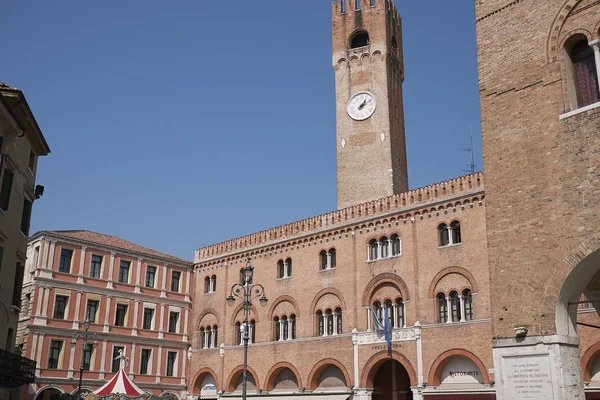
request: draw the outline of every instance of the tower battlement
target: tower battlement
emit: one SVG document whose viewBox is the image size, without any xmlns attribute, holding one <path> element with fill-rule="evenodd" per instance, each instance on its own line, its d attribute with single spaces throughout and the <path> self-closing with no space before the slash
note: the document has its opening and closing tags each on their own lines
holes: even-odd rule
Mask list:
<svg viewBox="0 0 600 400">
<path fill-rule="evenodd" d="M 306 219 L 201 248 L 195 251 L 194 263 L 202 262 L 231 253 L 234 253 L 268 245 L 280 241 L 299 237 L 317 232 L 321 230 L 330 229 L 391 212 L 410 212 L 414 215 L 420 214 L 421 208 L 431 213 L 431 206 L 438 203 L 446 205 L 450 202 L 451 206 L 455 206 L 454 198 L 462 198 L 482 193 L 484 188 L 483 173 L 480 172 L 419 188 L 402 193 L 382 198 Z"/>
</svg>

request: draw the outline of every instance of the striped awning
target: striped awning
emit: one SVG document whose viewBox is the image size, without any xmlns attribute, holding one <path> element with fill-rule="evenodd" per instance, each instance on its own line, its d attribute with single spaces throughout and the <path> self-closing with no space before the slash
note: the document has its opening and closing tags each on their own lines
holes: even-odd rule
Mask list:
<svg viewBox="0 0 600 400">
<path fill-rule="evenodd" d="M 124 395 L 130 397 L 137 397 L 141 396 L 146 393 L 134 384 L 125 373 L 123 369 L 120 369 L 119 371 L 113 378 L 100 388 L 93 392 L 95 396 L 107 396 L 113 394 L 119 394 Z"/>
</svg>

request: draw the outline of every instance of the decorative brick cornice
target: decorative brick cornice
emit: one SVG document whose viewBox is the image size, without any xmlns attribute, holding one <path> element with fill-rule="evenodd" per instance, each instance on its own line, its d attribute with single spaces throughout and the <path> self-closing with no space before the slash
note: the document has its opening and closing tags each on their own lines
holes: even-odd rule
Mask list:
<svg viewBox="0 0 600 400">
<path fill-rule="evenodd" d="M 347 235 L 355 230 L 368 229 L 368 225 L 377 225 L 376 220 L 399 214 L 396 219 L 408 220 L 427 217 L 461 207 L 465 208 L 465 201 L 472 207 L 474 202 L 482 203 L 484 190 L 483 173 L 479 172 L 421 188 L 371 201 L 278 227 L 198 249 L 195 253 L 195 264 L 203 263 L 202 267 L 207 266 L 209 261 L 223 262 L 225 256 L 238 258 L 248 256 L 249 252 L 266 251 L 277 251 L 294 241 L 316 241 L 331 236 Z"/>
</svg>

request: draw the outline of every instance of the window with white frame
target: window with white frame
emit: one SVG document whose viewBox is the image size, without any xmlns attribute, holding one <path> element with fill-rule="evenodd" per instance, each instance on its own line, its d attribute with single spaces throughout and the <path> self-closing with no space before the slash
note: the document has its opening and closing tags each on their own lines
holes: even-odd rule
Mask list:
<svg viewBox="0 0 600 400">
<path fill-rule="evenodd" d="M 323 271 L 336 268 L 336 252 L 335 248 L 332 248 L 328 250 L 322 250 L 319 254 L 319 270 Z"/>
<path fill-rule="evenodd" d="M 216 283 L 217 279 L 216 275 L 211 275 L 213 276 L 206 276 L 204 280 L 204 293 L 206 294 L 211 293 L 215 293 L 216 291 Z"/>
<path fill-rule="evenodd" d="M 438 229 L 439 247 L 443 247 L 462 243 L 460 221 L 455 220 L 448 225 L 444 223 L 438 225 Z"/>
<path fill-rule="evenodd" d="M 342 333 L 342 311 L 340 307 L 337 307 L 333 310 L 329 308 L 325 309 L 325 311 L 319 310 L 316 312 L 317 322 L 317 336 L 328 336 L 337 335 Z"/>
<path fill-rule="evenodd" d="M 243 345 L 244 334 L 244 330 L 246 329 L 244 322 L 237 321 L 235 325 L 235 341 L 234 345 Z M 247 327 L 248 331 L 248 343 L 251 344 L 255 343 L 255 331 L 256 323 L 254 319 L 251 319 L 248 323 Z"/>
<path fill-rule="evenodd" d="M 372 317 L 376 319 L 375 329 L 377 327 L 377 323 L 382 330 L 385 326 L 386 321 L 391 325 L 392 329 L 400 329 L 406 327 L 404 304 L 402 297 L 396 297 L 395 300 L 389 299 L 389 298 L 384 301 L 376 300 L 372 302 L 370 314 L 370 318 Z M 370 327 L 370 320 L 368 325 Z"/>
<path fill-rule="evenodd" d="M 140 369 L 140 373 L 141 375 L 145 375 L 149 373 L 150 371 L 150 366 L 152 350 L 150 349 L 142 349 L 141 352 Z"/>
<path fill-rule="evenodd" d="M 273 318 L 274 326 L 274 340 L 277 341 L 291 340 L 296 338 L 296 318 L 295 314 L 290 314 L 289 319 L 287 315 L 277 316 Z"/>
<path fill-rule="evenodd" d="M 374 238 L 369 241 L 367 245 L 367 260 L 368 262 L 400 256 L 401 254 L 401 237 L 397 234 L 393 234 L 389 237 L 385 235 L 378 239 Z"/>
<path fill-rule="evenodd" d="M 101 267 L 103 259 L 103 256 L 99 255 L 93 255 L 91 256 L 90 269 L 90 278 L 100 279 L 101 271 Z"/>
<path fill-rule="evenodd" d="M 146 330 L 150 330 L 154 329 L 154 315 L 155 311 L 154 308 L 146 307 L 144 307 L 143 316 L 143 322 L 142 329 Z"/>
<path fill-rule="evenodd" d="M 590 105 L 600 101 L 600 95 L 598 77 L 598 67 L 595 60 L 594 47 L 600 46 L 599 40 L 595 40 L 588 43 L 586 35 L 579 34 L 571 37 L 565 42 L 564 49 L 567 77 L 567 84 L 569 95 L 569 102 L 572 110 Z"/>
<path fill-rule="evenodd" d="M 437 311 L 437 318 L 439 323 L 452 323 L 470 321 L 474 319 L 472 294 L 471 290 L 467 288 L 460 293 L 455 290 L 451 291 L 447 294 L 440 292 L 436 295 Z"/>
<path fill-rule="evenodd" d="M 279 260 L 277 264 L 277 278 L 280 279 L 291 278 L 292 274 L 292 258 L 288 258 L 284 260 Z"/>
<path fill-rule="evenodd" d="M 201 348 L 204 349 L 216 348 L 218 340 L 218 329 L 216 325 L 212 326 L 209 325 L 205 327 L 201 327 L 199 332 L 200 338 Z"/>
<path fill-rule="evenodd" d="M 167 354 L 167 361 L 166 376 L 172 377 L 175 373 L 176 367 L 177 352 L 172 351 L 168 351 Z"/>
</svg>

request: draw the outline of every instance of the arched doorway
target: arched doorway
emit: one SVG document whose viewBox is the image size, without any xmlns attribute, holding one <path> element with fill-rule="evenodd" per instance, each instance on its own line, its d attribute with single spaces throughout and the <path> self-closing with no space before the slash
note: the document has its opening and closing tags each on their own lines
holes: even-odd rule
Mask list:
<svg viewBox="0 0 600 400">
<path fill-rule="evenodd" d="M 395 360 L 387 360 L 381 364 L 375 373 L 373 380 L 373 391 L 372 400 L 411 400 L 413 399 L 409 374 L 402 364 Z"/>
<path fill-rule="evenodd" d="M 61 400 L 63 395 L 63 391 L 56 387 L 51 386 L 47 386 L 47 387 L 42 388 L 38 393 L 35 398 L 35 400 Z"/>
</svg>

